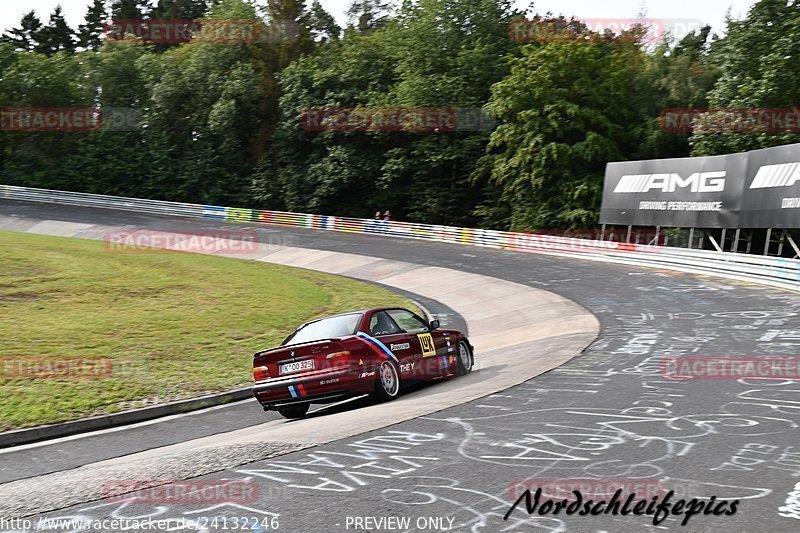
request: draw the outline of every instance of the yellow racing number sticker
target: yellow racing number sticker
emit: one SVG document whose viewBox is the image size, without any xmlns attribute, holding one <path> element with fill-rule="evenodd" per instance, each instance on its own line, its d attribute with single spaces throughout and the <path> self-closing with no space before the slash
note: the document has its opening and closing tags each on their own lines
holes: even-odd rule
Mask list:
<svg viewBox="0 0 800 533">
<path fill-rule="evenodd" d="M 422 334 L 418 334 L 423 356 L 435 355 L 436 349 L 431 334 L 427 333 Z"/>
</svg>

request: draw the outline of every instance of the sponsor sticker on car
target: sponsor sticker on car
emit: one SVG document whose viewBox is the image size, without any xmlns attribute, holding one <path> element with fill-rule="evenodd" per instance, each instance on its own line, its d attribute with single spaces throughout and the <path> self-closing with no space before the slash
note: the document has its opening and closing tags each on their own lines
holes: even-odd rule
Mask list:
<svg viewBox="0 0 800 533">
<path fill-rule="evenodd" d="M 279 374 L 284 374 L 296 372 L 306 370 L 314 370 L 314 359 L 308 359 L 306 360 L 298 361 L 281 364 L 279 367 Z"/>
<path fill-rule="evenodd" d="M 409 349 L 410 345 L 409 343 L 401 343 L 397 344 L 391 344 L 390 346 L 390 350 L 392 351 Z"/>
<path fill-rule="evenodd" d="M 421 347 L 423 356 L 435 355 L 436 351 L 435 345 L 432 337 L 430 333 L 417 334 Z"/>
<path fill-rule="evenodd" d="M 400 365 L 401 373 L 408 373 L 413 371 L 415 364 L 416 363 L 408 363 Z"/>
</svg>

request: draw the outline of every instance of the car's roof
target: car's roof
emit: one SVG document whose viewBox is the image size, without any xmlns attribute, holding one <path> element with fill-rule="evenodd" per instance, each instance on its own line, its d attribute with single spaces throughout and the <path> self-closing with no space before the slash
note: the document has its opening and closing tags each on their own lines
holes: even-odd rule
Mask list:
<svg viewBox="0 0 800 533">
<path fill-rule="evenodd" d="M 406 309 L 398 306 L 384 306 L 382 307 L 377 307 L 354 310 L 339 313 L 322 317 L 306 322 L 306 324 L 318 321 L 323 319 L 356 314 L 363 314 L 376 311 L 394 309 Z"/>
</svg>

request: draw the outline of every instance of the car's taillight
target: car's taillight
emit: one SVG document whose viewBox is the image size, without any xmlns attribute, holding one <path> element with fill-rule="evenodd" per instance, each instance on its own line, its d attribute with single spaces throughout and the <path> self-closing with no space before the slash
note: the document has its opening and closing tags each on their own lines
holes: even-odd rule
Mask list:
<svg viewBox="0 0 800 533">
<path fill-rule="evenodd" d="M 352 354 L 348 351 L 341 351 L 339 352 L 330 353 L 326 355 L 326 360 L 330 361 L 328 365 L 330 367 L 345 366 L 349 365 L 348 355 Z"/>
<path fill-rule="evenodd" d="M 267 366 L 259 366 L 253 368 L 254 381 L 258 381 L 269 378 L 269 374 Z"/>
</svg>

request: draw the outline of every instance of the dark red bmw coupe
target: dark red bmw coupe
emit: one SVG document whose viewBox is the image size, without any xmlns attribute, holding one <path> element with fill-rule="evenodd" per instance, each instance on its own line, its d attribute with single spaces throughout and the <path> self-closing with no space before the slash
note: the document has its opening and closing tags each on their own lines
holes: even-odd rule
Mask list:
<svg viewBox="0 0 800 533">
<path fill-rule="evenodd" d="M 299 327 L 277 348 L 257 352 L 254 356 L 253 371 L 255 380 L 253 394 L 265 410 L 276 410 L 287 419 L 305 416 L 311 403 L 329 403 L 356 395 L 373 394 L 381 400 L 391 400 L 397 397 L 407 382 L 450 377 L 470 373 L 473 365 L 473 348 L 463 333 L 452 330 L 440 330 L 438 320 L 427 322 L 408 309 L 386 307 L 348 312 L 311 321 Z"/>
</svg>

